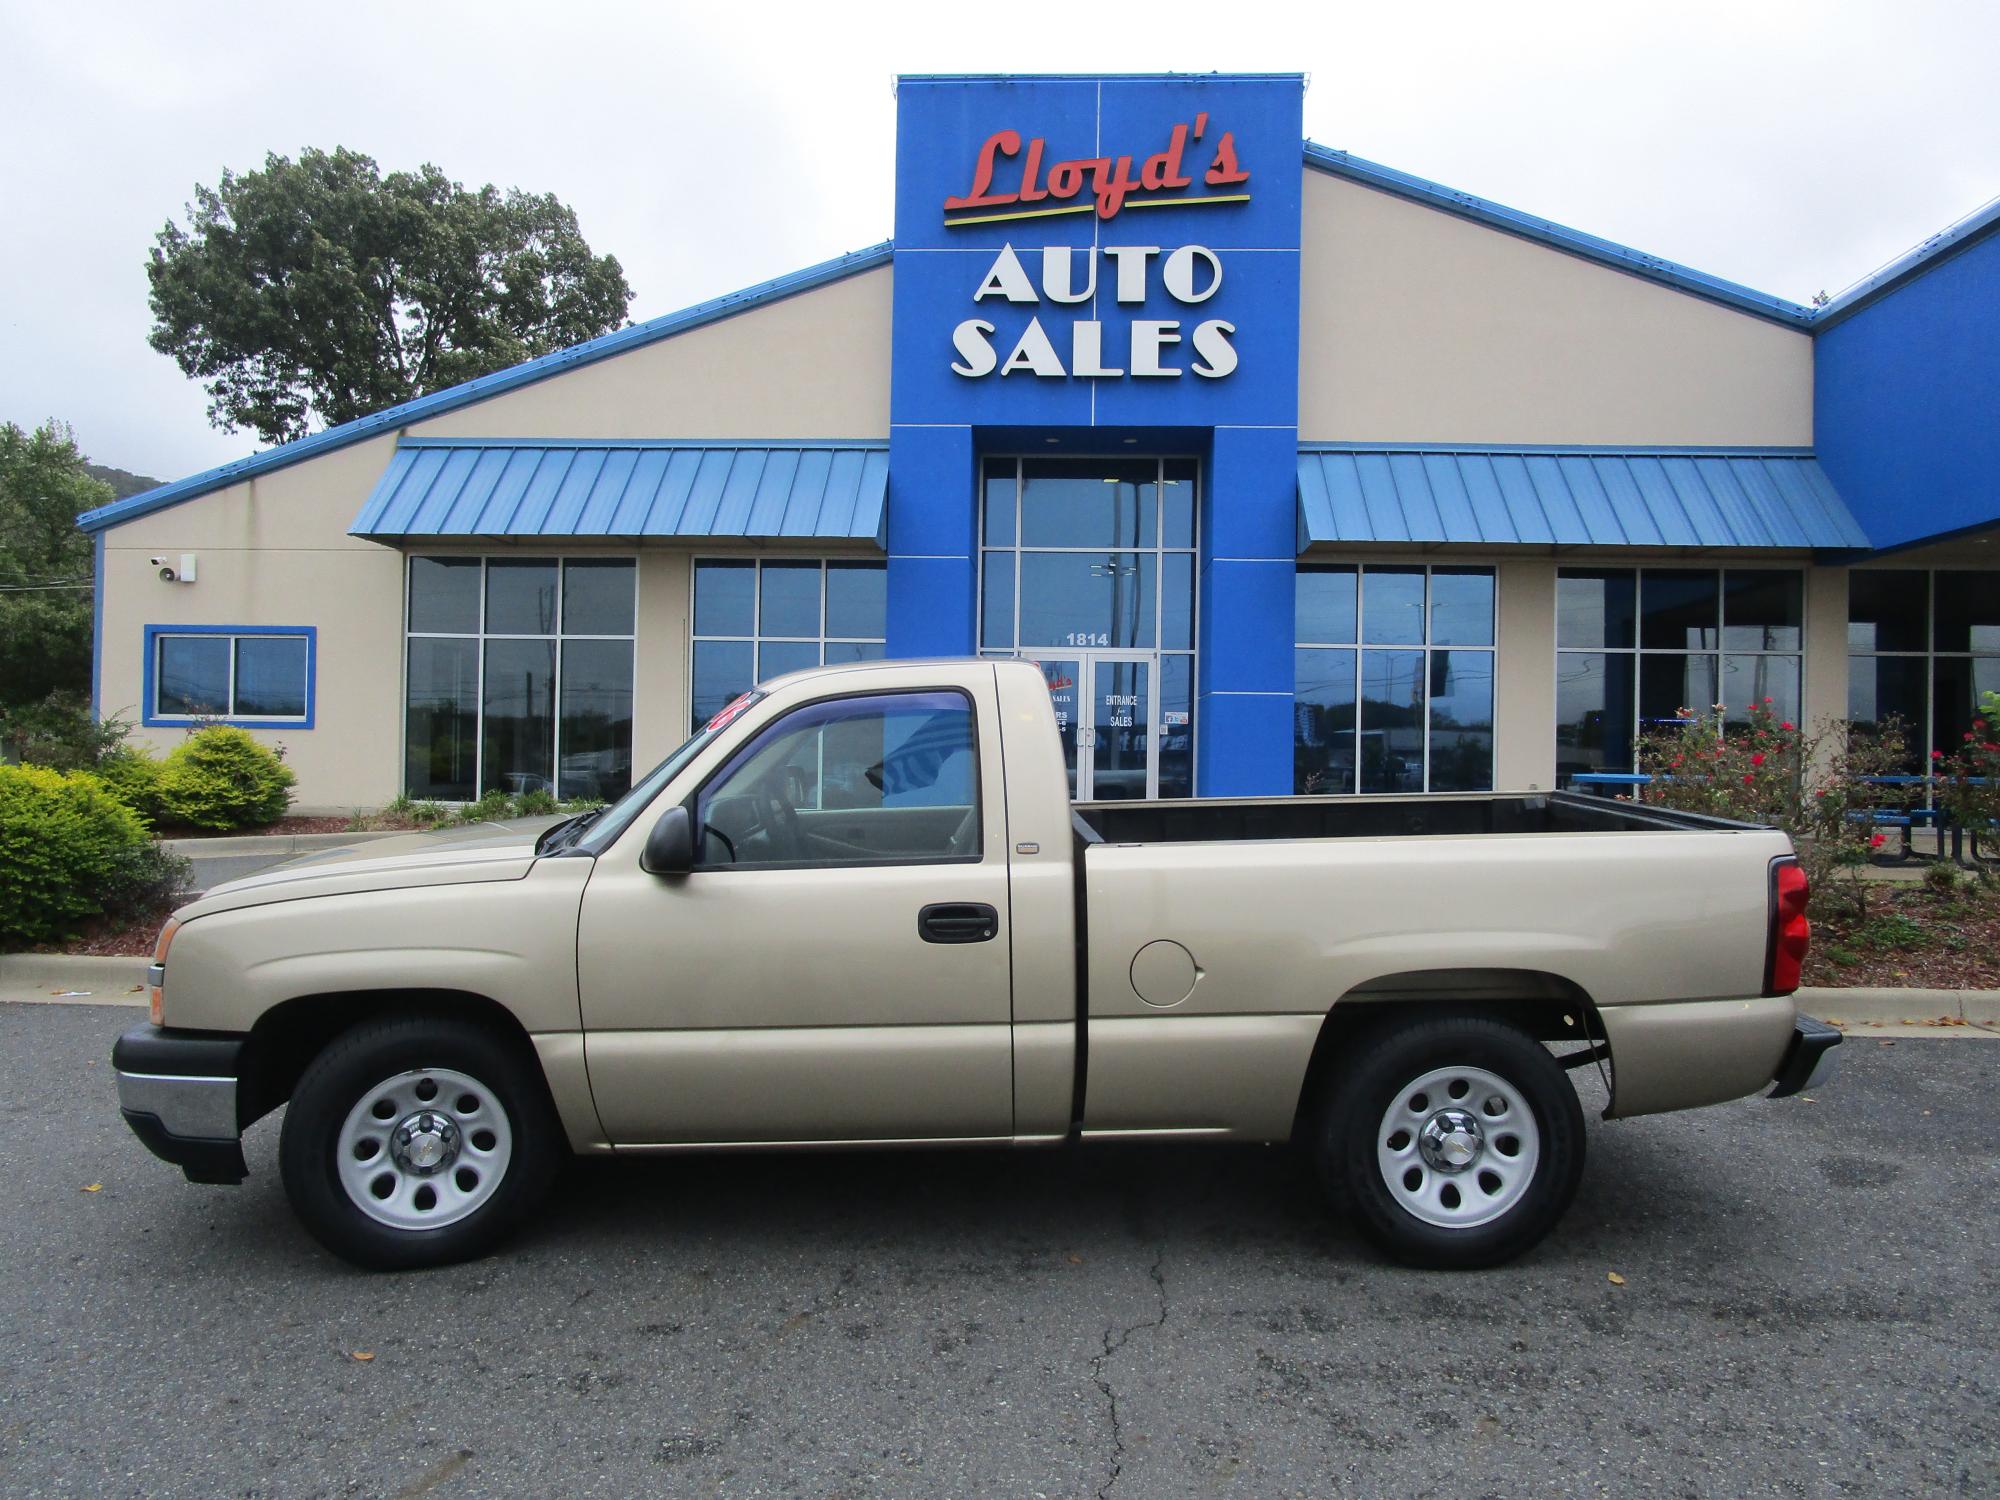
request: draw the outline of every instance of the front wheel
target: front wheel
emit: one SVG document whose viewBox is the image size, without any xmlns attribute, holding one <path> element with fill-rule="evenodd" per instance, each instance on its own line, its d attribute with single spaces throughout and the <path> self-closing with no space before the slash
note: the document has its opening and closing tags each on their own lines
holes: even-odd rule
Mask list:
<svg viewBox="0 0 2000 1500">
<path fill-rule="evenodd" d="M 1360 1039 L 1331 1079 L 1316 1141 L 1321 1176 L 1330 1194 L 1366 1237 L 1400 1261 L 1435 1268 L 1476 1268 L 1509 1260 L 1543 1239 L 1568 1207 L 1581 1180 L 1585 1132 L 1579 1101 L 1564 1071 L 1537 1040 L 1515 1027 L 1483 1016 L 1451 1015 L 1408 1021 Z"/>
<path fill-rule="evenodd" d="M 467 1022 L 411 1017 L 363 1023 L 335 1039 L 305 1070 L 286 1112 L 280 1143 L 280 1164 L 287 1195 L 306 1228 L 332 1252 L 364 1268 L 401 1269 L 445 1264 L 484 1254 L 515 1228 L 544 1195 L 562 1159 L 562 1135 L 531 1059 L 496 1033 Z"/>
</svg>

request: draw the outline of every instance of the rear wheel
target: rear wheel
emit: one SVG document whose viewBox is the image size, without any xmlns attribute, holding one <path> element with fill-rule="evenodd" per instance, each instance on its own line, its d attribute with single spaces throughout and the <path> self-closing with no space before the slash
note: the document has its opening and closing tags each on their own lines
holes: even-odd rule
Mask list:
<svg viewBox="0 0 2000 1500">
<path fill-rule="evenodd" d="M 1584 1150 L 1583 1112 L 1568 1078 L 1543 1046 L 1525 1031 L 1489 1018 L 1460 1013 L 1395 1023 L 1358 1040 L 1329 1083 L 1316 1143 L 1321 1176 L 1330 1194 L 1367 1238 L 1405 1263 L 1443 1269 L 1496 1265 L 1525 1251 L 1544 1237 L 1566 1210 L 1580 1181 Z"/>
<path fill-rule="evenodd" d="M 307 1229 L 331 1251 L 358 1265 L 387 1269 L 439 1265 L 484 1254 L 515 1228 L 545 1193 L 560 1163 L 565 1143 L 531 1058 L 504 1037 L 469 1022 L 412 1017 L 361 1024 L 337 1038 L 306 1068 L 286 1113 L 280 1145 L 281 1170 L 289 1199 Z"/>
</svg>

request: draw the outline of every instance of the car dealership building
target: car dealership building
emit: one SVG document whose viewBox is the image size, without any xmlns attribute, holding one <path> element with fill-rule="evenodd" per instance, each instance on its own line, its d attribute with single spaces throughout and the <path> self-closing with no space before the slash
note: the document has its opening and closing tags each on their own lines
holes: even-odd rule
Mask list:
<svg viewBox="0 0 2000 1500">
<path fill-rule="evenodd" d="M 974 653 L 1039 661 L 1055 695 L 1079 798 L 1552 788 L 1578 772 L 1629 769 L 1634 731 L 1683 707 L 1766 699 L 1800 723 L 1901 715 L 1925 751 L 1958 743 L 1980 691 L 2000 686 L 2000 206 L 1959 222 L 1825 306 L 1807 308 L 1305 141 L 1300 76 L 911 77 L 900 80 L 894 240 L 365 418 L 86 514 L 98 553 L 95 703 L 163 746 L 194 720 L 221 716 L 285 746 L 307 810 L 532 789 L 607 797 L 752 682 L 819 662 Z"/>
</svg>

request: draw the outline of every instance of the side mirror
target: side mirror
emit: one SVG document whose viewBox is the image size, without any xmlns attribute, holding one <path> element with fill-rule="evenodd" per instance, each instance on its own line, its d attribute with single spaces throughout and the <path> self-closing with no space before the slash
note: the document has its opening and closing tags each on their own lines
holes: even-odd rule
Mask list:
<svg viewBox="0 0 2000 1500">
<path fill-rule="evenodd" d="M 694 866 L 694 843 L 690 816 L 685 806 L 673 806 L 664 812 L 650 830 L 641 855 L 640 866 L 645 872 L 655 875 L 686 875 Z"/>
</svg>

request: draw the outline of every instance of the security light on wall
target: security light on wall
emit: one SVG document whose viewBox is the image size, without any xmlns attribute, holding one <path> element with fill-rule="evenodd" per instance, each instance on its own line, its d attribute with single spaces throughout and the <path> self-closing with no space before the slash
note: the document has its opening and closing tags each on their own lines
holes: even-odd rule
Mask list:
<svg viewBox="0 0 2000 1500">
<path fill-rule="evenodd" d="M 197 553 L 180 554 L 177 561 L 169 556 L 155 556 L 148 559 L 149 565 L 157 569 L 162 582 L 193 584 L 197 579 Z"/>
</svg>

